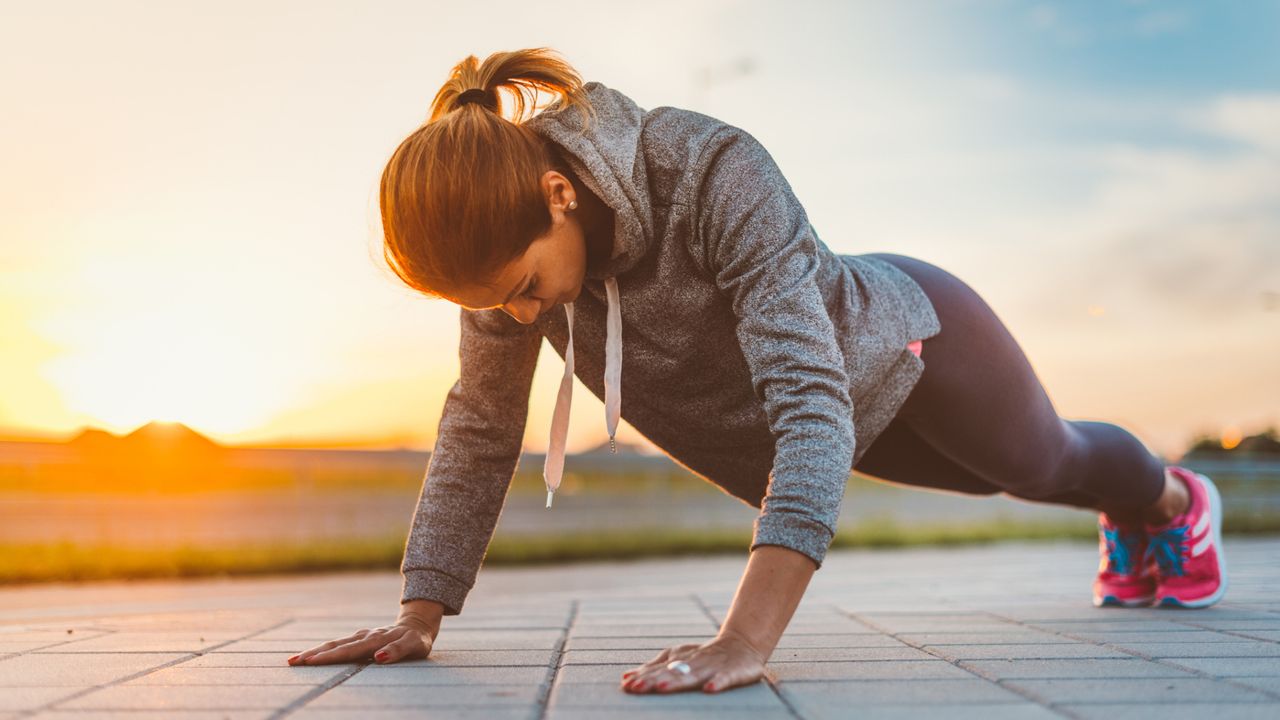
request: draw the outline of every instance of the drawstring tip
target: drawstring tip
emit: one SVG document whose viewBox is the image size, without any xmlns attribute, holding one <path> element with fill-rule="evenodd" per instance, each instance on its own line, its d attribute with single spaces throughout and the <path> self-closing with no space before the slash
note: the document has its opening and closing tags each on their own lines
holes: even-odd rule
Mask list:
<svg viewBox="0 0 1280 720">
<path fill-rule="evenodd" d="M 610 436 L 610 442 L 611 452 L 615 454 L 617 453 L 615 440 L 613 436 Z"/>
<path fill-rule="evenodd" d="M 547 494 L 546 508 L 552 508 L 552 503 L 553 491 L 549 490 Z"/>
</svg>

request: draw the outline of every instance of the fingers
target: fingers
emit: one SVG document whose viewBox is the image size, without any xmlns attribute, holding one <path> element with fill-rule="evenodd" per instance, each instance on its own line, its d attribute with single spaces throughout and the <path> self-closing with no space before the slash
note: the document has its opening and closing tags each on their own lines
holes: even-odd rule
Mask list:
<svg viewBox="0 0 1280 720">
<path fill-rule="evenodd" d="M 425 637 L 419 633 L 410 631 L 405 633 L 398 638 L 380 648 L 374 654 L 374 661 L 378 663 L 391 663 L 407 659 L 418 659 L 428 657 L 432 647 L 429 636 Z"/>
<path fill-rule="evenodd" d="M 701 646 L 694 642 L 664 649 L 653 659 L 638 667 L 623 673 L 622 678 L 623 682 L 662 668 L 673 659 L 688 657 Z"/>
<path fill-rule="evenodd" d="M 361 629 L 346 637 L 328 641 L 289 658 L 287 662 L 291 665 L 313 665 L 357 661 L 368 657 L 374 648 L 386 642 L 386 634 L 383 628 L 377 630 Z"/>
</svg>

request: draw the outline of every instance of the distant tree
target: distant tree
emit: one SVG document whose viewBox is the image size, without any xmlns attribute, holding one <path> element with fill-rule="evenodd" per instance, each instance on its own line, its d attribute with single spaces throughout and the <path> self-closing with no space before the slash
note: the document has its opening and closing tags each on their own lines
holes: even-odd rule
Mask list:
<svg viewBox="0 0 1280 720">
<path fill-rule="evenodd" d="M 1199 433 L 1194 437 L 1186 455 L 1204 457 L 1209 456 L 1229 458 L 1238 458 L 1264 456 L 1280 456 L 1280 437 L 1275 427 L 1271 426 L 1260 433 L 1244 437 L 1237 445 L 1230 449 L 1223 448 L 1219 437 L 1205 433 Z"/>
</svg>

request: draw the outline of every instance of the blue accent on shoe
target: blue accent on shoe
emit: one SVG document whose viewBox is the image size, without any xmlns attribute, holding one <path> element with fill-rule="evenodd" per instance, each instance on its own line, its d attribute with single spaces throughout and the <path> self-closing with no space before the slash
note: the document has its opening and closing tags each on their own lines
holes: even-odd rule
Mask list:
<svg viewBox="0 0 1280 720">
<path fill-rule="evenodd" d="M 1162 576 L 1184 575 L 1183 560 L 1183 552 L 1188 543 L 1189 526 L 1182 525 L 1167 528 L 1157 533 L 1153 533 L 1149 535 L 1148 547 L 1144 556 L 1144 563 L 1154 558 Z"/>
<path fill-rule="evenodd" d="M 1103 532 L 1107 548 L 1108 563 L 1114 573 L 1121 574 L 1131 574 L 1133 570 L 1133 561 L 1134 549 L 1138 547 L 1142 540 L 1142 531 L 1126 532 L 1118 528 L 1104 528 Z"/>
</svg>

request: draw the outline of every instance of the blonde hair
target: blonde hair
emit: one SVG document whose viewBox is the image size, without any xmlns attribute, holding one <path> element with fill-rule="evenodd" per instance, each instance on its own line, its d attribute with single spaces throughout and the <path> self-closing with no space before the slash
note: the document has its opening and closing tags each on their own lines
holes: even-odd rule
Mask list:
<svg viewBox="0 0 1280 720">
<path fill-rule="evenodd" d="M 539 110 L 535 100 L 539 90 L 558 94 L 559 109 L 573 107 L 583 114 L 584 126 L 596 115 L 577 72 L 548 47 L 494 53 L 481 62 L 472 54 L 457 64 L 433 99 L 427 121 L 405 138 L 393 152 L 381 176 L 379 199 L 384 238 L 383 256 L 396 275 L 410 287 L 428 296 L 448 298 L 457 288 L 477 286 L 494 289 L 498 273 L 550 229 L 552 220 L 540 179 L 550 169 L 566 170 L 562 160 L 550 142 L 523 125 L 527 109 Z M 471 89 L 483 90 L 485 99 L 459 104 L 459 96 Z M 506 89 L 515 111 L 509 119 L 499 89 Z"/>
</svg>

